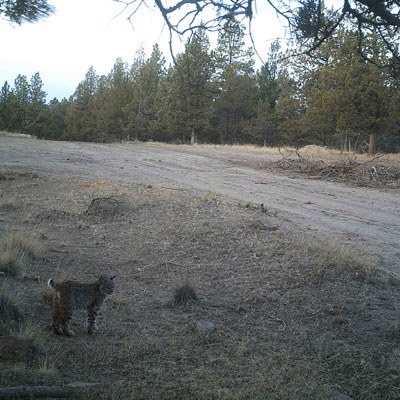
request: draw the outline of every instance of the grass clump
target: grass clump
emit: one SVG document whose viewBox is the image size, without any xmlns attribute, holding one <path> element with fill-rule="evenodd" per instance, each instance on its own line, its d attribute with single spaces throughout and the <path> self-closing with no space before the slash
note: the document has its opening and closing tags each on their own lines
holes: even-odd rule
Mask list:
<svg viewBox="0 0 400 400">
<path fill-rule="evenodd" d="M 20 326 L 24 319 L 19 309 L 5 293 L 0 293 L 0 335 L 6 335 Z"/>
<path fill-rule="evenodd" d="M 174 293 L 172 298 L 169 302 L 170 307 L 181 306 L 187 306 L 191 304 L 197 304 L 199 301 L 198 297 L 193 288 L 190 284 L 186 283 L 184 284 L 179 286 L 174 289 Z"/>
<path fill-rule="evenodd" d="M 24 313 L 24 302 L 23 297 L 24 295 L 23 290 L 24 290 L 19 282 L 3 280 L 0 289 L 0 335 L 11 335 L 19 332 L 26 323 L 26 319 Z"/>
<path fill-rule="evenodd" d="M 376 283 L 381 280 L 383 273 L 377 268 L 377 260 L 372 257 L 369 254 L 365 255 L 353 249 L 342 247 L 337 242 L 321 241 L 313 239 L 304 242 L 304 248 L 306 253 L 303 257 L 308 260 L 309 266 L 309 271 L 304 271 L 304 274 L 310 273 L 314 280 L 318 280 L 322 282 L 326 282 L 333 279 L 347 280 L 363 282 Z"/>
<path fill-rule="evenodd" d="M 26 260 L 19 255 L 12 252 L 6 251 L 8 250 L 3 251 L 0 255 L 0 273 L 4 275 L 17 277 L 22 276 L 25 265 Z"/>
<path fill-rule="evenodd" d="M 4 275 L 18 277 L 22 276 L 26 265 L 29 261 L 38 257 L 40 250 L 39 242 L 33 237 L 26 238 L 19 234 L 14 233 L 3 238 L 0 245 L 0 270 Z"/>
</svg>

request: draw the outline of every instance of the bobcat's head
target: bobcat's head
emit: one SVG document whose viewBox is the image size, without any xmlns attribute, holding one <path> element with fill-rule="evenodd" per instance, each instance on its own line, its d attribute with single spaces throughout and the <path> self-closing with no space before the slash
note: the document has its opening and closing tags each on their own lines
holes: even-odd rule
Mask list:
<svg viewBox="0 0 400 400">
<path fill-rule="evenodd" d="M 104 295 L 108 295 L 112 293 L 114 289 L 115 286 L 113 281 L 116 276 L 111 277 L 109 278 L 105 276 L 101 275 L 99 279 L 99 284 L 100 292 Z"/>
</svg>

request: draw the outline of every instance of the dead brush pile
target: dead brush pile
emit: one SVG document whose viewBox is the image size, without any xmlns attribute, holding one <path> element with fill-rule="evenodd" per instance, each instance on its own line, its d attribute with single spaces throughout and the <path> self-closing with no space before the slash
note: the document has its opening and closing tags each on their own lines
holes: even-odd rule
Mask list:
<svg viewBox="0 0 400 400">
<path fill-rule="evenodd" d="M 273 163 L 273 166 L 281 170 L 292 172 L 307 176 L 313 179 L 322 179 L 349 183 L 357 186 L 370 187 L 383 187 L 400 188 L 400 170 L 398 167 L 386 165 L 378 160 L 379 156 L 371 160 L 365 162 L 361 162 L 347 158 L 335 161 L 325 161 L 321 159 L 315 160 L 315 159 L 303 156 L 296 152 L 298 158 L 291 158 L 292 153 Z"/>
</svg>

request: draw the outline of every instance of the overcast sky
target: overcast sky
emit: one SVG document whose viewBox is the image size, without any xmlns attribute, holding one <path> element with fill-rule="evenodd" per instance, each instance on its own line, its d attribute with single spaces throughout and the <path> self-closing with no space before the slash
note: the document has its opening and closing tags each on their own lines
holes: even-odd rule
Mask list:
<svg viewBox="0 0 400 400">
<path fill-rule="evenodd" d="M 78 85 L 83 79 L 91 64 L 99 75 L 109 73 L 115 61 L 119 57 L 131 64 L 137 50 L 142 44 L 148 56 L 154 44 L 158 42 L 167 60 L 169 60 L 169 35 L 158 12 L 149 8 L 143 8 L 132 20 L 133 27 L 127 20 L 127 14 L 117 15 L 123 10 L 123 4 L 110 0 L 49 0 L 56 7 L 56 13 L 50 17 L 33 24 L 13 25 L 0 18 L 0 87 L 7 81 L 12 87 L 18 74 L 26 75 L 29 81 L 32 75 L 39 72 L 49 99 L 56 97 L 60 99 L 72 95 Z M 283 36 L 282 25 L 270 9 L 259 9 L 253 24 L 253 34 L 258 52 L 265 58 L 272 39 Z M 175 39 L 176 49 L 179 49 L 179 40 Z"/>
</svg>

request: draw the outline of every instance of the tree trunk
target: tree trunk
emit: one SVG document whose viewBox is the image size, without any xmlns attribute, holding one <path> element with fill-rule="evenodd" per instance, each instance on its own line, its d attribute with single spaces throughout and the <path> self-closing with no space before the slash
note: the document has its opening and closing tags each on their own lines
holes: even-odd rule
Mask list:
<svg viewBox="0 0 400 400">
<path fill-rule="evenodd" d="M 194 127 L 192 127 L 191 136 L 190 144 L 192 145 L 197 144 L 197 134 L 196 136 Z"/>
<path fill-rule="evenodd" d="M 369 136 L 369 140 L 368 153 L 369 155 L 373 155 L 376 153 L 377 143 L 377 137 L 376 133 L 371 133 Z"/>
</svg>

